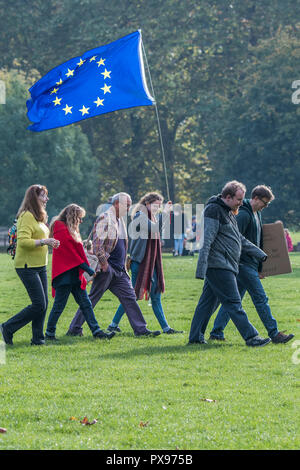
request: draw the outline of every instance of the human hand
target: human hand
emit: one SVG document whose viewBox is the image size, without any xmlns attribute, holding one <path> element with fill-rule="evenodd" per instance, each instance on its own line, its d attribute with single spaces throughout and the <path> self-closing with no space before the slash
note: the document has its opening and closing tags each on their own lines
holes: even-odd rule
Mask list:
<svg viewBox="0 0 300 470">
<path fill-rule="evenodd" d="M 55 249 L 59 247 L 60 245 L 60 241 L 53 238 L 49 238 L 49 239 L 44 240 L 45 244 L 52 247 L 52 248 L 56 248 Z"/>
<path fill-rule="evenodd" d="M 170 213 L 173 207 L 172 202 L 173 201 L 168 201 L 165 205 L 164 211 L 167 213 Z"/>
<path fill-rule="evenodd" d="M 106 259 L 105 263 L 101 264 L 101 271 L 103 272 L 107 272 L 109 266 L 107 261 Z"/>
</svg>

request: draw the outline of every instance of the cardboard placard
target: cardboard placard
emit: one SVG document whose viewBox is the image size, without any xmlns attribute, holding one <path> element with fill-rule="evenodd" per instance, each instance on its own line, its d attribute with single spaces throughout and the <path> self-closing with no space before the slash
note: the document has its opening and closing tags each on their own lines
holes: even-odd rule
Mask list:
<svg viewBox="0 0 300 470">
<path fill-rule="evenodd" d="M 270 276 L 282 274 L 291 273 L 292 271 L 290 260 L 287 247 L 283 224 L 278 222 L 274 223 L 268 224 L 263 224 L 263 250 L 268 256 L 267 260 L 262 264 L 262 270 L 261 274 L 265 276 Z"/>
</svg>

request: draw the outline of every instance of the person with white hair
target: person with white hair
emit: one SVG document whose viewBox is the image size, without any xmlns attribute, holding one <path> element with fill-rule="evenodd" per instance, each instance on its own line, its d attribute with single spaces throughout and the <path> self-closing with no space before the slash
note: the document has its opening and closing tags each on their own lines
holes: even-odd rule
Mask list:
<svg viewBox="0 0 300 470">
<path fill-rule="evenodd" d="M 130 195 L 122 192 L 114 195 L 111 200 L 111 207 L 99 216 L 96 220 L 93 229 L 92 246 L 93 244 L 93 253 L 97 256 L 99 261 L 95 271 L 96 273 L 91 288 L 89 297 L 94 308 L 108 288 L 119 300 L 124 307 L 135 336 L 158 336 L 161 331 L 150 331 L 147 327 L 147 325 L 136 299 L 136 295 L 125 267 L 128 242 L 127 231 L 122 217 L 127 214 L 132 203 Z M 82 336 L 82 326 L 85 319 L 80 309 L 78 309 L 71 323 L 67 334 L 74 336 Z"/>
</svg>

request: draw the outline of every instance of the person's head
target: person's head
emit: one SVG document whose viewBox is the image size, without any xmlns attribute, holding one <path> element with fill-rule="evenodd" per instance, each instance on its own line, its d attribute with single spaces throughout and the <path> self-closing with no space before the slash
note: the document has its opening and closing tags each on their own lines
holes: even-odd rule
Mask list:
<svg viewBox="0 0 300 470">
<path fill-rule="evenodd" d="M 162 204 L 164 199 L 162 195 L 160 193 L 156 192 L 148 192 L 142 197 L 141 198 L 137 204 L 133 212 L 132 217 L 134 217 L 135 213 L 140 210 L 147 208 L 151 213 L 155 215 L 158 211 L 160 208 Z"/>
<path fill-rule="evenodd" d="M 118 218 L 123 216 L 128 213 L 129 210 L 131 205 L 132 205 L 132 201 L 130 195 L 124 192 L 120 192 L 112 196 L 111 204 L 113 205 L 116 213 L 116 217 Z"/>
<path fill-rule="evenodd" d="M 258 185 L 252 190 L 250 203 L 254 212 L 261 211 L 269 205 L 271 201 L 275 198 L 273 193 L 270 187 L 263 185 Z"/>
<path fill-rule="evenodd" d="M 231 209 L 232 211 L 236 213 L 241 205 L 242 205 L 244 197 L 245 197 L 246 189 L 245 185 L 242 183 L 234 180 L 226 183 L 222 190 L 221 197 L 227 206 L 228 205 Z"/>
<path fill-rule="evenodd" d="M 46 187 L 38 184 L 31 185 L 26 191 L 24 198 L 21 204 L 17 214 L 17 219 L 23 211 L 30 211 L 37 221 L 47 223 L 47 218 L 46 206 L 49 199 L 48 196 L 48 191 Z"/>
<path fill-rule="evenodd" d="M 81 241 L 79 226 L 86 214 L 85 209 L 80 206 L 76 204 L 72 203 L 67 206 L 61 211 L 57 217 L 53 218 L 50 228 L 50 233 L 52 237 L 53 233 L 53 226 L 55 221 L 60 221 L 64 223 L 67 227 L 72 237 L 77 241 Z"/>
</svg>

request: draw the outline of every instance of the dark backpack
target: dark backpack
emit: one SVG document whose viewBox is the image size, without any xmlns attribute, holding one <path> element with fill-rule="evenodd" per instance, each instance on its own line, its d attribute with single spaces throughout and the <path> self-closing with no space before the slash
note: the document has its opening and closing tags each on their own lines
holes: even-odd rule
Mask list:
<svg viewBox="0 0 300 470">
<path fill-rule="evenodd" d="M 15 218 L 13 225 L 9 228 L 8 233 L 8 241 L 9 245 L 7 249 L 7 253 L 11 255 L 13 260 L 15 258 L 17 242 L 17 221 Z"/>
</svg>

